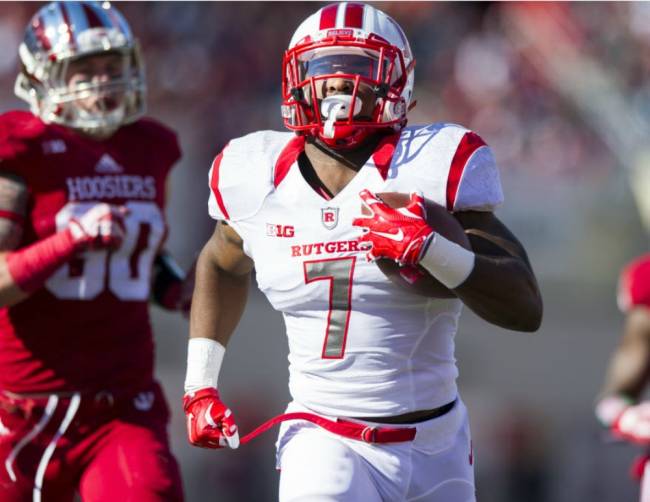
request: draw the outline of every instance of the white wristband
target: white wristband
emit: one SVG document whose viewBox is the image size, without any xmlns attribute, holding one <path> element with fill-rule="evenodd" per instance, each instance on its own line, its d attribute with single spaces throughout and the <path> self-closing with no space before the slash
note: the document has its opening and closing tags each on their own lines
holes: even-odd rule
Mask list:
<svg viewBox="0 0 650 502">
<path fill-rule="evenodd" d="M 187 369 L 184 387 L 185 393 L 196 391 L 203 388 L 210 387 L 217 388 L 218 378 L 225 352 L 225 347 L 217 341 L 206 338 L 190 338 L 188 345 Z"/>
<path fill-rule="evenodd" d="M 463 283 L 469 276 L 474 268 L 475 260 L 475 253 L 466 249 L 459 245 L 447 239 L 438 233 L 433 233 L 419 264 L 423 267 L 435 278 L 450 289 L 454 289 Z"/>
</svg>

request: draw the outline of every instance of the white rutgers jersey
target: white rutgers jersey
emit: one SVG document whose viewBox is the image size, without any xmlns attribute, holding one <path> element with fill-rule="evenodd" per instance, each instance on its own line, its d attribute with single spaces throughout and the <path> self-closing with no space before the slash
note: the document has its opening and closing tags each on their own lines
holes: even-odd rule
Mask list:
<svg viewBox="0 0 650 502">
<path fill-rule="evenodd" d="M 462 305 L 459 299 L 431 299 L 409 293 L 390 282 L 374 263 L 368 263 L 356 240 L 362 232 L 350 222 L 361 214 L 360 190 L 366 188 L 373 192 L 422 192 L 425 197 L 454 211 L 471 210 L 492 211 L 503 199 L 499 176 L 491 151 L 478 135 L 459 126 L 446 124 L 408 127 L 401 132 L 385 138 L 356 176 L 331 200 L 324 199 L 304 180 L 296 161 L 304 146 L 304 138 L 291 133 L 262 131 L 231 141 L 214 161 L 210 174 L 210 216 L 228 222 L 244 240 L 244 252 L 255 261 L 258 285 L 275 309 L 284 315 L 289 343 L 290 392 L 295 401 L 319 413 L 337 416 L 388 416 L 441 406 L 455 399 L 457 371 L 454 355 L 454 338 Z"/>
</svg>

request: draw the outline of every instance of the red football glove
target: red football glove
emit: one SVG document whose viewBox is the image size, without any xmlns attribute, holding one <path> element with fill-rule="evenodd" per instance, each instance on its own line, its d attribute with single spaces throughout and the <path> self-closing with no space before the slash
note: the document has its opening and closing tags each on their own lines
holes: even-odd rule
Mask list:
<svg viewBox="0 0 650 502">
<path fill-rule="evenodd" d="M 650 402 L 647 401 L 625 408 L 612 425 L 612 432 L 616 435 L 634 443 L 646 446 L 650 445 Z"/>
<path fill-rule="evenodd" d="M 120 246 L 124 238 L 126 231 L 124 218 L 128 213 L 128 209 L 123 206 L 112 205 L 105 203 L 98 203 L 92 207 L 81 216 L 71 218 L 68 226 L 77 250 L 81 251 L 89 249 L 99 249 L 106 248 L 115 249 Z"/>
<path fill-rule="evenodd" d="M 416 265 L 420 260 L 424 244 L 433 232 L 425 220 L 425 212 L 424 199 L 420 193 L 411 193 L 410 202 L 406 207 L 398 208 L 391 208 L 368 190 L 363 190 L 360 195 L 364 205 L 372 212 L 372 216 L 354 219 L 352 224 L 364 229 L 366 233 L 359 238 L 359 242 L 369 242 L 373 246 L 367 254 L 367 259 L 372 262 L 378 258 L 386 258 L 391 259 L 403 266 L 408 265 Z"/>
<path fill-rule="evenodd" d="M 206 448 L 220 448 L 227 446 L 232 449 L 236 449 L 239 445 L 239 433 L 230 409 L 226 407 L 220 398 L 217 389 L 210 387 L 187 393 L 182 400 L 187 419 L 188 439 L 191 444 Z"/>
</svg>

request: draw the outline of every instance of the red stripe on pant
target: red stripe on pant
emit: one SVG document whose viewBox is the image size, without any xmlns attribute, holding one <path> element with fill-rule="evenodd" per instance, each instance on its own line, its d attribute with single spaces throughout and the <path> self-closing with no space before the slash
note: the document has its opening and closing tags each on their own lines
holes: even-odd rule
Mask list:
<svg viewBox="0 0 650 502">
<path fill-rule="evenodd" d="M 135 402 L 142 393 L 121 401 L 121 405 L 113 407 L 110 401 L 102 402 L 85 395 L 81 397 L 78 410 L 74 410 L 74 398 L 51 395 L 55 402 L 46 414 L 48 398 L 37 400 L 25 397 L 9 398 L 0 395 L 0 420 L 7 432 L 0 434 L 0 458 L 8 459 L 22 440 L 25 445 L 15 454 L 11 466 L 13 478 L 6 469 L 5 463 L 0 463 L 0 502 L 20 502 L 36 500 L 34 487 L 40 464 L 42 473 L 42 502 L 73 502 L 75 491 L 80 494 L 82 500 L 97 500 L 100 494 L 103 500 L 136 500 L 140 502 L 179 502 L 183 500 L 182 485 L 178 466 L 170 451 L 167 430 L 169 412 L 161 391 L 157 385 L 145 391 L 154 396 L 150 408 L 136 407 Z M 26 438 L 47 413 L 49 417 L 40 431 Z M 53 444 L 58 431 L 62 431 L 48 460 L 45 455 L 49 445 Z M 70 427 L 63 432 L 66 418 Z"/>
</svg>

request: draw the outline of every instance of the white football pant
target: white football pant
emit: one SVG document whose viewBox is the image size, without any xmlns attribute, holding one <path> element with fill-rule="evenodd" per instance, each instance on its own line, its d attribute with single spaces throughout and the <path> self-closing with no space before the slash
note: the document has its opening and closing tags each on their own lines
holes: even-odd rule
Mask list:
<svg viewBox="0 0 650 502">
<path fill-rule="evenodd" d="M 466 408 L 459 398 L 453 409 L 443 416 L 415 425 L 417 431 L 415 439 L 409 442 L 385 444 L 371 444 L 339 436 L 310 423 L 300 421 L 286 422 L 281 427 L 278 442 L 277 466 L 281 470 L 279 501 L 285 502 L 475 502 L 474 474 L 470 432 Z M 292 402 L 286 411 L 311 411 Z"/>
</svg>

